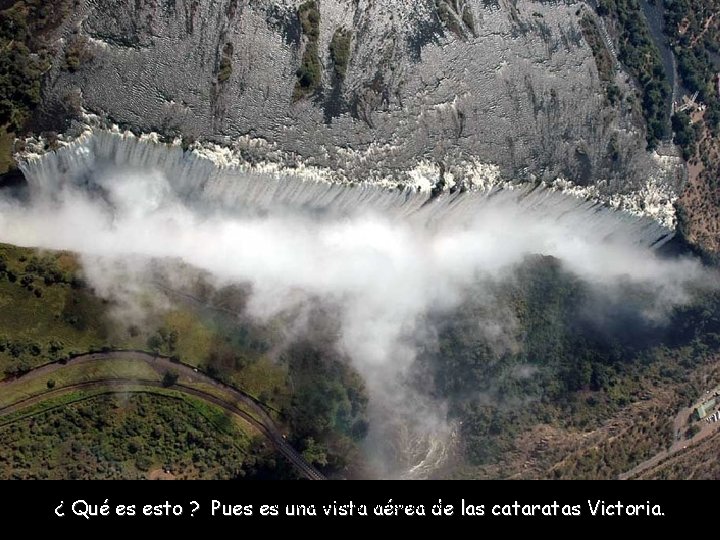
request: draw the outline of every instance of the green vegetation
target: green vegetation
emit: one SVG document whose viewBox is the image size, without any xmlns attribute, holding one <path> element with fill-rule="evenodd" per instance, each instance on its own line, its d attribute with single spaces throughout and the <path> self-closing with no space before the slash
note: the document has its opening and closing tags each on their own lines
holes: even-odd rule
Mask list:
<svg viewBox="0 0 720 540">
<path fill-rule="evenodd" d="M 500 475 L 511 469 L 504 462 L 523 450 L 522 437 L 539 426 L 569 434 L 595 434 L 604 423 L 645 399 L 649 392 L 672 386 L 675 393 L 661 406 L 628 412 L 628 427 L 570 455 L 559 445 L 541 455 L 543 476 L 609 478 L 663 449 L 672 438 L 667 420 L 668 412 L 693 395 L 686 379 L 688 371 L 720 349 L 720 293 L 705 294 L 689 306 L 672 312 L 666 325 L 648 321 L 642 314 L 653 294 L 628 284 L 616 298 L 587 285 L 551 257 L 530 257 L 516 268 L 512 280 L 489 285 L 499 301 L 495 306 L 472 294 L 456 311 L 434 314 L 428 322 L 437 328 L 437 347 L 422 350 L 417 361 L 430 372 L 434 394 L 448 402 L 451 418 L 461 421 L 462 442 L 472 475 Z M 151 345 L 158 351 L 201 366 L 212 375 L 244 389 L 276 410 L 275 417 L 287 424 L 290 442 L 309 460 L 331 473 L 353 463 L 356 445 L 367 433 L 367 400 L 363 384 L 329 337 L 337 334 L 336 319 L 323 311 L 309 315 L 306 336 L 288 344 L 280 331 L 282 319 L 258 327 L 242 316 L 248 293 L 240 287 L 215 290 L 198 281 L 169 311 L 166 307 L 128 326 L 104 323 L 113 304 L 101 302 L 85 287 L 73 256 L 0 246 L 0 303 L 18 292 L 26 300 L 11 304 L 25 323 L 0 318 L 6 367 L 22 370 L 65 355 L 85 337 L 74 333 L 56 293 L 66 302 L 79 292 L 88 296 L 72 314 L 105 334 L 105 342 L 139 348 Z M 140 415 L 134 453 L 126 446 L 103 447 L 99 442 L 107 433 L 87 428 L 90 439 L 71 431 L 61 444 L 49 442 L 61 432 L 38 428 L 46 423 L 30 420 L 41 414 L 53 419 L 64 410 L 84 405 L 56 392 L 70 384 L 113 378 L 162 382 L 167 393 L 179 382 L 177 374 L 143 362 L 117 359 L 67 366 L 48 375 L 30 376 L 5 387 L 0 397 L 0 407 L 54 390 L 43 402 L 0 419 L 0 430 L 20 430 L 23 443 L 12 437 L 0 468 L 7 477 L 34 477 L 42 473 L 36 463 L 57 463 L 58 473 L 82 477 L 137 477 L 180 462 L 173 474 L 197 477 L 274 476 L 290 474 L 284 463 L 263 456 L 260 468 L 231 467 L 229 463 L 211 461 L 216 455 L 209 445 L 195 458 L 196 445 L 172 442 L 173 451 L 155 449 L 145 427 L 147 416 Z M 235 420 L 221 412 L 210 413 L 197 403 L 191 407 L 214 420 L 209 428 L 219 438 Z M 504 342 L 478 330 L 497 320 L 505 312 L 511 338 Z M 105 457 L 85 465 L 73 463 L 69 456 L 101 455 Z M 64 448 L 77 441 L 71 454 L 48 454 L 51 447 Z M 95 303 L 97 311 L 90 322 L 84 310 Z M 222 393 L 221 388 L 204 384 L 202 391 Z M 270 350 L 283 350 L 277 361 L 268 357 Z M 33 296 L 36 286 L 45 291 L 40 298 Z M 493 465 L 500 467 L 488 473 L 480 473 Z M 41 307 L 56 306 L 48 313 Z"/>
<path fill-rule="evenodd" d="M 698 99 L 708 107 L 705 113 L 705 120 L 712 133 L 716 136 L 720 136 L 720 99 L 716 84 L 716 75 L 720 67 L 714 64 L 710 55 L 720 55 L 720 21 L 710 20 L 717 11 L 719 5 L 713 0 L 665 0 L 665 31 L 671 41 L 678 64 L 678 72 L 684 86 L 691 92 L 698 92 Z"/>
<path fill-rule="evenodd" d="M 496 286 L 500 307 L 469 299 L 456 312 L 437 314 L 438 349 L 429 349 L 418 358 L 432 373 L 437 395 L 449 401 L 451 416 L 461 421 L 466 460 L 475 467 L 499 466 L 493 474 L 508 474 L 509 467 L 502 467 L 504 460 L 523 449 L 517 446 L 521 437 L 540 424 L 565 433 L 591 432 L 634 402 L 642 402 L 653 389 L 666 387 L 683 388 L 690 368 L 720 348 L 720 295 L 715 294 L 697 299 L 692 306 L 674 311 L 666 324 L 656 324 L 642 317 L 647 293 L 628 285 L 616 301 L 605 297 L 561 267 L 557 260 L 549 257 L 530 257 L 516 269 L 516 280 Z M 582 452 L 575 456 L 544 454 L 546 468 L 561 462 L 553 473 L 561 477 L 612 477 L 663 449 L 672 439 L 667 412 L 676 408 L 684 399 L 678 394 L 655 412 L 633 413 L 635 423 L 622 435 L 606 441 L 592 452 Z M 515 329 L 508 341 L 498 342 L 477 331 L 486 321 L 495 322 L 504 305 L 511 306 L 506 327 Z"/>
<path fill-rule="evenodd" d="M 334 469 L 342 469 L 347 465 L 353 442 L 362 440 L 366 434 L 368 425 L 366 415 L 367 398 L 365 394 L 363 380 L 340 359 L 332 348 L 322 346 L 308 340 L 300 340 L 292 345 L 286 353 L 288 359 L 291 379 L 295 390 L 291 404 L 284 411 L 293 432 L 293 439 L 315 463 L 329 466 Z"/>
<path fill-rule="evenodd" d="M 720 451 L 720 434 L 716 433 L 701 443 L 695 445 L 686 451 L 680 452 L 668 459 L 661 461 L 659 465 L 644 472 L 638 477 L 641 479 L 681 479 L 704 480 L 717 480 L 720 476 L 720 462 L 717 458 Z"/>
<path fill-rule="evenodd" d="M 107 478 L 239 478 L 270 474 L 282 476 L 286 474 L 263 442 L 251 439 L 222 409 L 190 397 L 170 393 L 166 395 L 122 394 L 94 397 L 0 427 L 0 478 L 98 479 Z"/>
<path fill-rule="evenodd" d="M 177 383 L 179 376 L 176 372 L 167 371 L 164 375 L 162 381 L 162 386 L 168 388 L 173 386 Z"/>
<path fill-rule="evenodd" d="M 292 100 L 296 101 L 315 92 L 321 83 L 322 69 L 319 57 L 318 43 L 319 37 L 320 15 L 316 0 L 309 0 L 298 7 L 298 16 L 301 24 L 302 32 L 306 39 L 305 49 L 301 65 L 296 72 L 297 79 Z"/>
<path fill-rule="evenodd" d="M 170 330 L 163 326 L 158 329 L 156 333 L 150 336 L 147 341 L 147 345 L 150 350 L 157 353 L 163 353 L 171 356 L 175 355 L 177 348 L 177 344 L 179 337 L 177 330 Z"/>
<path fill-rule="evenodd" d="M 216 340 L 215 334 L 212 327 L 205 318 L 198 315 L 187 309 L 173 309 L 162 316 L 162 325 L 153 336 L 158 336 L 151 345 L 159 345 L 156 351 L 169 356 L 178 355 L 186 362 L 194 364 L 203 359 L 208 358 Z M 128 328 L 128 334 L 139 332 L 139 328 Z M 152 340 L 152 336 L 147 340 Z"/>
<path fill-rule="evenodd" d="M 0 244 L 0 373 L 7 375 L 16 375 L 40 364 L 65 358 L 71 352 L 82 352 L 102 348 L 107 341 L 108 331 L 103 302 L 91 294 L 84 286 L 74 258 L 64 253 L 46 254 L 41 257 L 31 250 Z"/>
<path fill-rule="evenodd" d="M 700 432 L 701 429 L 700 426 L 695 423 L 696 424 L 691 424 L 688 428 L 685 433 L 685 438 L 687 439 L 691 439 Z"/>
<path fill-rule="evenodd" d="M 233 43 L 226 43 L 223 48 L 218 71 L 218 82 L 221 83 L 227 82 L 230 78 L 232 74 L 232 67 Z"/>
<path fill-rule="evenodd" d="M 40 100 L 40 79 L 43 68 L 43 64 L 31 55 L 30 51 L 26 45 L 10 40 L 0 39 L 0 124 L 6 126 L 5 133 L 16 132 L 22 130 L 32 111 L 38 104 Z M 8 158 L 6 154 L 2 159 L 7 162 Z"/>
<path fill-rule="evenodd" d="M 21 2 L 9 9 L 0 12 L 0 124 L 7 124 L 12 131 L 18 131 L 22 129 L 32 110 L 40 102 L 40 86 L 41 74 L 45 66 L 44 62 L 32 55 L 32 51 L 29 46 L 30 38 L 30 29 L 28 19 L 31 12 L 23 7 Z"/>
<path fill-rule="evenodd" d="M 309 463 L 321 466 L 325 466 L 328 464 L 326 452 L 325 448 L 321 445 L 318 445 L 312 437 L 308 437 L 305 441 L 305 447 L 302 453 L 303 458 Z"/>
<path fill-rule="evenodd" d="M 678 114 L 674 120 L 675 140 L 681 147 L 685 158 L 689 160 L 689 175 L 687 184 L 678 202 L 678 230 L 683 237 L 709 261 L 717 262 L 720 245 L 717 228 L 720 217 L 720 190 L 720 96 L 716 76 L 720 69 L 720 23 L 717 0 L 665 0 L 665 32 L 674 51 L 683 92 L 698 93 L 697 101 L 703 108 L 691 108 L 688 115 Z"/>
<path fill-rule="evenodd" d="M 92 59 L 92 55 L 88 47 L 88 39 L 82 36 L 74 35 L 69 40 L 65 50 L 65 68 L 71 72 L 76 72 L 85 63 Z"/>
<path fill-rule="evenodd" d="M 697 143 L 701 135 L 702 127 L 700 124 L 693 124 L 689 115 L 685 112 L 676 112 L 672 117 L 672 127 L 674 135 L 674 143 L 678 145 L 682 151 L 683 158 L 687 161 L 697 152 Z"/>
<path fill-rule="evenodd" d="M 341 82 L 344 81 L 350 57 L 350 49 L 352 41 L 352 32 L 346 29 L 339 29 L 335 31 L 329 48 L 331 59 L 333 64 L 335 75 Z"/>
<path fill-rule="evenodd" d="M 14 145 L 15 134 L 12 131 L 10 125 L 6 125 L 4 126 L 0 126 L 0 175 L 4 174 L 14 168 L 15 164 L 12 156 Z"/>
<path fill-rule="evenodd" d="M 666 79 L 659 53 L 651 38 L 638 0 L 599 0 L 598 13 L 615 21 L 620 33 L 618 46 L 619 58 L 639 84 L 643 115 L 647 126 L 647 138 L 648 148 L 652 149 L 668 135 L 668 119 L 671 94 L 671 89 Z"/>
<path fill-rule="evenodd" d="M 17 0 L 0 12 L 0 126 L 4 126 L 0 130 L 0 174 L 6 172 L 14 166 L 11 155 L 12 146 L 8 139 L 12 139 L 12 134 L 22 134 L 33 111 L 40 101 L 42 73 L 48 69 L 49 65 L 46 39 L 71 10 L 74 0 L 59 0 L 55 2 L 48 2 L 44 0 Z"/>
<path fill-rule="evenodd" d="M 317 3 L 315 0 L 309 0 L 301 4 L 298 10 L 298 14 L 303 33 L 308 39 L 316 41 L 319 37 L 319 31 L 320 15 Z"/>
<path fill-rule="evenodd" d="M 616 103 L 620 92 L 618 87 L 614 84 L 615 76 L 615 70 L 610 52 L 608 51 L 596 22 L 590 14 L 585 13 L 580 20 L 580 24 L 583 35 L 591 48 L 598 72 L 599 78 L 603 85 L 609 103 L 613 105 Z"/>
<path fill-rule="evenodd" d="M 69 365 L 54 373 L 51 380 L 55 383 L 53 389 L 58 389 L 82 383 L 101 381 L 105 379 L 122 379 L 152 381 L 161 382 L 160 375 L 144 362 L 118 359 L 98 361 L 88 365 Z M 0 407 L 8 406 L 25 399 L 45 394 L 49 388 L 48 381 L 41 377 L 33 377 L 30 374 L 29 379 L 22 380 L 22 384 L 15 384 L 5 387 L 0 397 Z"/>
<path fill-rule="evenodd" d="M 0 428 L 10 425 L 18 421 L 34 417 L 41 413 L 64 407 L 69 404 L 75 403 L 79 401 L 83 401 L 91 397 L 108 394 L 108 390 L 79 390 L 64 392 L 59 395 L 50 396 L 38 403 L 30 405 L 12 413 L 3 415 L 0 421 Z"/>
<path fill-rule="evenodd" d="M 212 288 L 201 277 L 186 291 L 163 290 L 167 296 L 157 303 L 152 300 L 160 291 L 149 288 L 135 299 L 143 314 L 117 317 L 119 306 L 115 301 L 101 299 L 86 284 L 77 260 L 72 254 L 61 252 L 43 252 L 0 244 L 0 378 L 22 375 L 35 367 L 51 362 L 65 362 L 72 353 L 118 349 L 136 349 L 159 353 L 200 368 L 215 378 L 241 389 L 268 406 L 278 421 L 288 422 L 291 438 L 310 453 L 318 464 L 325 462 L 329 473 L 345 465 L 353 456 L 354 442 L 363 437 L 366 400 L 361 382 L 342 357 L 324 351 L 334 348 L 328 344 L 312 353 L 311 359 L 306 358 L 306 348 L 299 346 L 290 347 L 277 361 L 269 357 L 270 350 L 284 350 L 286 346 L 282 318 L 261 325 L 243 315 L 249 292 L 241 287 Z M 7 386 L 0 396 L 0 407 L 78 383 L 108 379 L 151 380 L 171 388 L 179 381 L 173 371 L 159 373 L 143 362 L 116 359 L 88 364 L 69 365 L 49 376 L 23 378 L 22 384 Z M 277 460 L 278 470 L 267 475 L 291 474 L 287 464 Z M 217 387 L 201 388 L 211 393 L 222 392 Z"/>
</svg>

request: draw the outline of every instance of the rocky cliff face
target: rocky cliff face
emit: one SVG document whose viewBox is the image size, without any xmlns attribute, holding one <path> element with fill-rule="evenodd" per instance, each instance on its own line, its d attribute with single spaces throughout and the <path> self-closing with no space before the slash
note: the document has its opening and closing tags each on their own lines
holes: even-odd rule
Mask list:
<svg viewBox="0 0 720 540">
<path fill-rule="evenodd" d="M 610 106 L 591 51 L 578 22 L 583 15 L 594 16 L 586 4 L 501 0 L 321 0 L 303 3 L 294 0 L 81 0 L 58 42 L 58 54 L 45 86 L 45 110 L 54 110 L 70 96 L 80 96 L 85 109 L 139 132 L 152 131 L 239 146 L 246 156 L 291 161 L 301 158 L 307 163 L 330 167 L 356 177 L 396 174 L 426 160 L 441 164 L 439 173 L 471 159 L 497 166 L 505 179 L 554 181 L 558 176 L 582 186 L 592 184 L 603 193 L 623 193 L 643 187 L 649 177 L 660 177 L 677 191 L 679 179 L 673 166 L 646 153 L 642 120 L 629 96 L 633 87 L 621 70 L 614 75 L 622 96 Z"/>
</svg>

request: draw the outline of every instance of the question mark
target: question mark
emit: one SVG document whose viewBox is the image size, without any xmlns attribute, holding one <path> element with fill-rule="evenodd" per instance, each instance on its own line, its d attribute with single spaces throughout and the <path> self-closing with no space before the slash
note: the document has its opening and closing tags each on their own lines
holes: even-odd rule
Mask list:
<svg viewBox="0 0 720 540">
<path fill-rule="evenodd" d="M 194 513 L 200 508 L 200 505 L 195 501 L 191 501 L 191 503 L 190 504 L 195 506 L 191 513 L 191 517 L 194 517 Z"/>
</svg>

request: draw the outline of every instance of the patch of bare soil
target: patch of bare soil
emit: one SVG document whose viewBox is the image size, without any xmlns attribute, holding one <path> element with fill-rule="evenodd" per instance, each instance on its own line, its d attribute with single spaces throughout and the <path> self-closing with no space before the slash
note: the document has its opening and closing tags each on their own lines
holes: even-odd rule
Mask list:
<svg viewBox="0 0 720 540">
<path fill-rule="evenodd" d="M 172 473 L 168 472 L 162 468 L 157 468 L 148 472 L 147 477 L 150 480 L 175 480 L 176 478 Z"/>
<path fill-rule="evenodd" d="M 685 235 L 690 242 L 712 253 L 720 253 L 720 142 L 717 138 L 713 138 L 706 128 L 698 147 L 698 151 L 688 164 L 688 183 L 678 202 L 685 213 Z"/>
<path fill-rule="evenodd" d="M 720 427 L 714 427 L 714 433 L 697 444 L 690 446 L 666 459 L 662 460 L 656 465 L 642 472 L 637 478 L 646 479 L 720 479 L 720 461 L 718 457 L 720 453 Z"/>
</svg>

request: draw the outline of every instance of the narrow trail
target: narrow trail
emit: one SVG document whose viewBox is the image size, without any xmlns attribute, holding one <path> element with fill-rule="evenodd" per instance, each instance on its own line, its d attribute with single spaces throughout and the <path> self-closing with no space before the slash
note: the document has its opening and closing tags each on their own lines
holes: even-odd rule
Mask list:
<svg viewBox="0 0 720 540">
<path fill-rule="evenodd" d="M 690 439 L 680 438 L 676 438 L 669 448 L 661 451 L 627 471 L 618 476 L 618 480 L 627 480 L 637 478 L 644 473 L 651 470 L 677 456 L 677 455 L 687 453 L 693 451 L 705 443 L 720 432 L 720 427 L 713 425 L 704 425 L 700 423 L 701 430 Z M 693 407 L 683 407 L 675 416 L 673 420 L 673 433 L 681 434 L 687 426 L 686 420 L 693 412 Z"/>
</svg>

